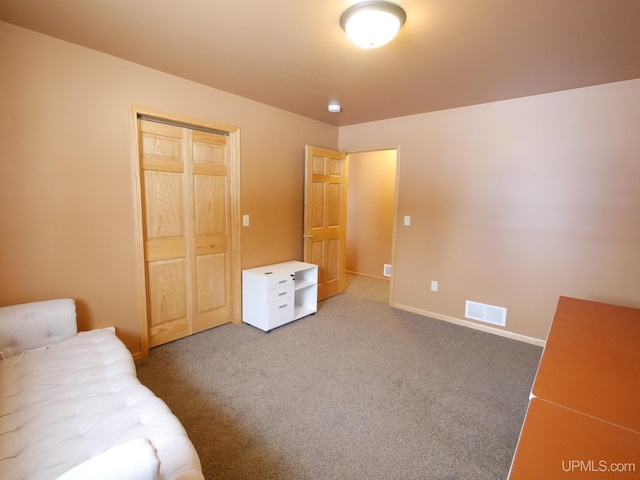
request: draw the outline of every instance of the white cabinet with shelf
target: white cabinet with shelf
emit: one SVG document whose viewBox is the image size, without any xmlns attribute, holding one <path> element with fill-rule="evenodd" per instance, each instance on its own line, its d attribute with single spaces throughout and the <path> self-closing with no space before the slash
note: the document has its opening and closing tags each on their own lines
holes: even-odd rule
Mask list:
<svg viewBox="0 0 640 480">
<path fill-rule="evenodd" d="M 317 295 L 318 269 L 317 265 L 296 261 L 290 261 L 281 263 L 243 270 L 242 275 L 242 288 L 243 322 L 254 326 L 266 332 L 285 324 L 316 312 L 317 308 Z"/>
</svg>

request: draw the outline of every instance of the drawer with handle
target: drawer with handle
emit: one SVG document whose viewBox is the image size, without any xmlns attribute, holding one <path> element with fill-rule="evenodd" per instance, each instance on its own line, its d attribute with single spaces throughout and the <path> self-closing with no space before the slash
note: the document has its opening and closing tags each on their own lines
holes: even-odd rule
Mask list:
<svg viewBox="0 0 640 480">
<path fill-rule="evenodd" d="M 276 328 L 289 322 L 292 320 L 294 312 L 294 300 L 293 296 L 290 296 L 281 300 L 277 300 L 269 303 L 269 329 Z"/>
<path fill-rule="evenodd" d="M 284 275 L 269 276 L 267 282 L 267 289 L 271 290 L 272 289 L 277 288 L 284 287 L 288 285 L 293 285 L 294 281 L 294 277 L 289 274 Z"/>
<path fill-rule="evenodd" d="M 267 302 L 269 302 L 280 299 L 285 298 L 288 296 L 292 296 L 294 292 L 294 284 L 290 283 L 287 285 L 283 286 L 272 289 L 267 291 Z"/>
</svg>

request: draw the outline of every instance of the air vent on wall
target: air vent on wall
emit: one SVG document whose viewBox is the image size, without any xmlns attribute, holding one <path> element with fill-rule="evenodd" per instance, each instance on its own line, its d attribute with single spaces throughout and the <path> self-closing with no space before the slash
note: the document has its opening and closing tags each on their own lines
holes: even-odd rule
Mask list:
<svg viewBox="0 0 640 480">
<path fill-rule="evenodd" d="M 384 264 L 383 275 L 386 277 L 391 277 L 391 273 L 392 269 L 391 265 L 387 264 Z"/>
<path fill-rule="evenodd" d="M 465 317 L 471 319 L 505 327 L 506 323 L 506 315 L 507 311 L 506 308 L 489 305 L 471 301 L 466 301 Z"/>
</svg>

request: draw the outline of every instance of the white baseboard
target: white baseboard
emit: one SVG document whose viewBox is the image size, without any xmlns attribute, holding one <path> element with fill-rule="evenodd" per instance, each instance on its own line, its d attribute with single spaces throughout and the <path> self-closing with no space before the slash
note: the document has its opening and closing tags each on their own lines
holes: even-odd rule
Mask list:
<svg viewBox="0 0 640 480">
<path fill-rule="evenodd" d="M 390 278 L 382 276 L 377 276 L 375 275 L 362 273 L 353 271 L 345 270 L 345 273 L 353 275 L 382 280 L 389 282 Z"/>
<path fill-rule="evenodd" d="M 544 347 L 547 341 L 492 327 L 479 324 L 469 321 L 431 312 L 400 304 L 394 303 L 389 304 L 395 308 L 435 319 L 440 320 L 474 329 L 493 334 L 516 340 L 533 345 Z"/>
</svg>

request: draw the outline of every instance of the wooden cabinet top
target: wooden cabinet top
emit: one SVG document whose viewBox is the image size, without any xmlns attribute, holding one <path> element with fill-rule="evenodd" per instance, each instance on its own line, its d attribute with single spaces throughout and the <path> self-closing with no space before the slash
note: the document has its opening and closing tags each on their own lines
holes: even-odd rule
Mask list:
<svg viewBox="0 0 640 480">
<path fill-rule="evenodd" d="M 640 433 L 640 309 L 631 308 L 565 297 L 560 297 L 556 312 L 532 390 L 534 396 L 596 418 Z"/>
<path fill-rule="evenodd" d="M 532 395 L 509 476 L 510 480 L 618 478 L 640 478 L 640 309 L 631 308 L 565 297 L 560 297 L 555 315 L 532 390 Z"/>
<path fill-rule="evenodd" d="M 632 431 L 534 397 L 530 403 L 509 478 L 513 480 L 594 479 L 637 479 L 640 475 L 640 434 Z"/>
</svg>

